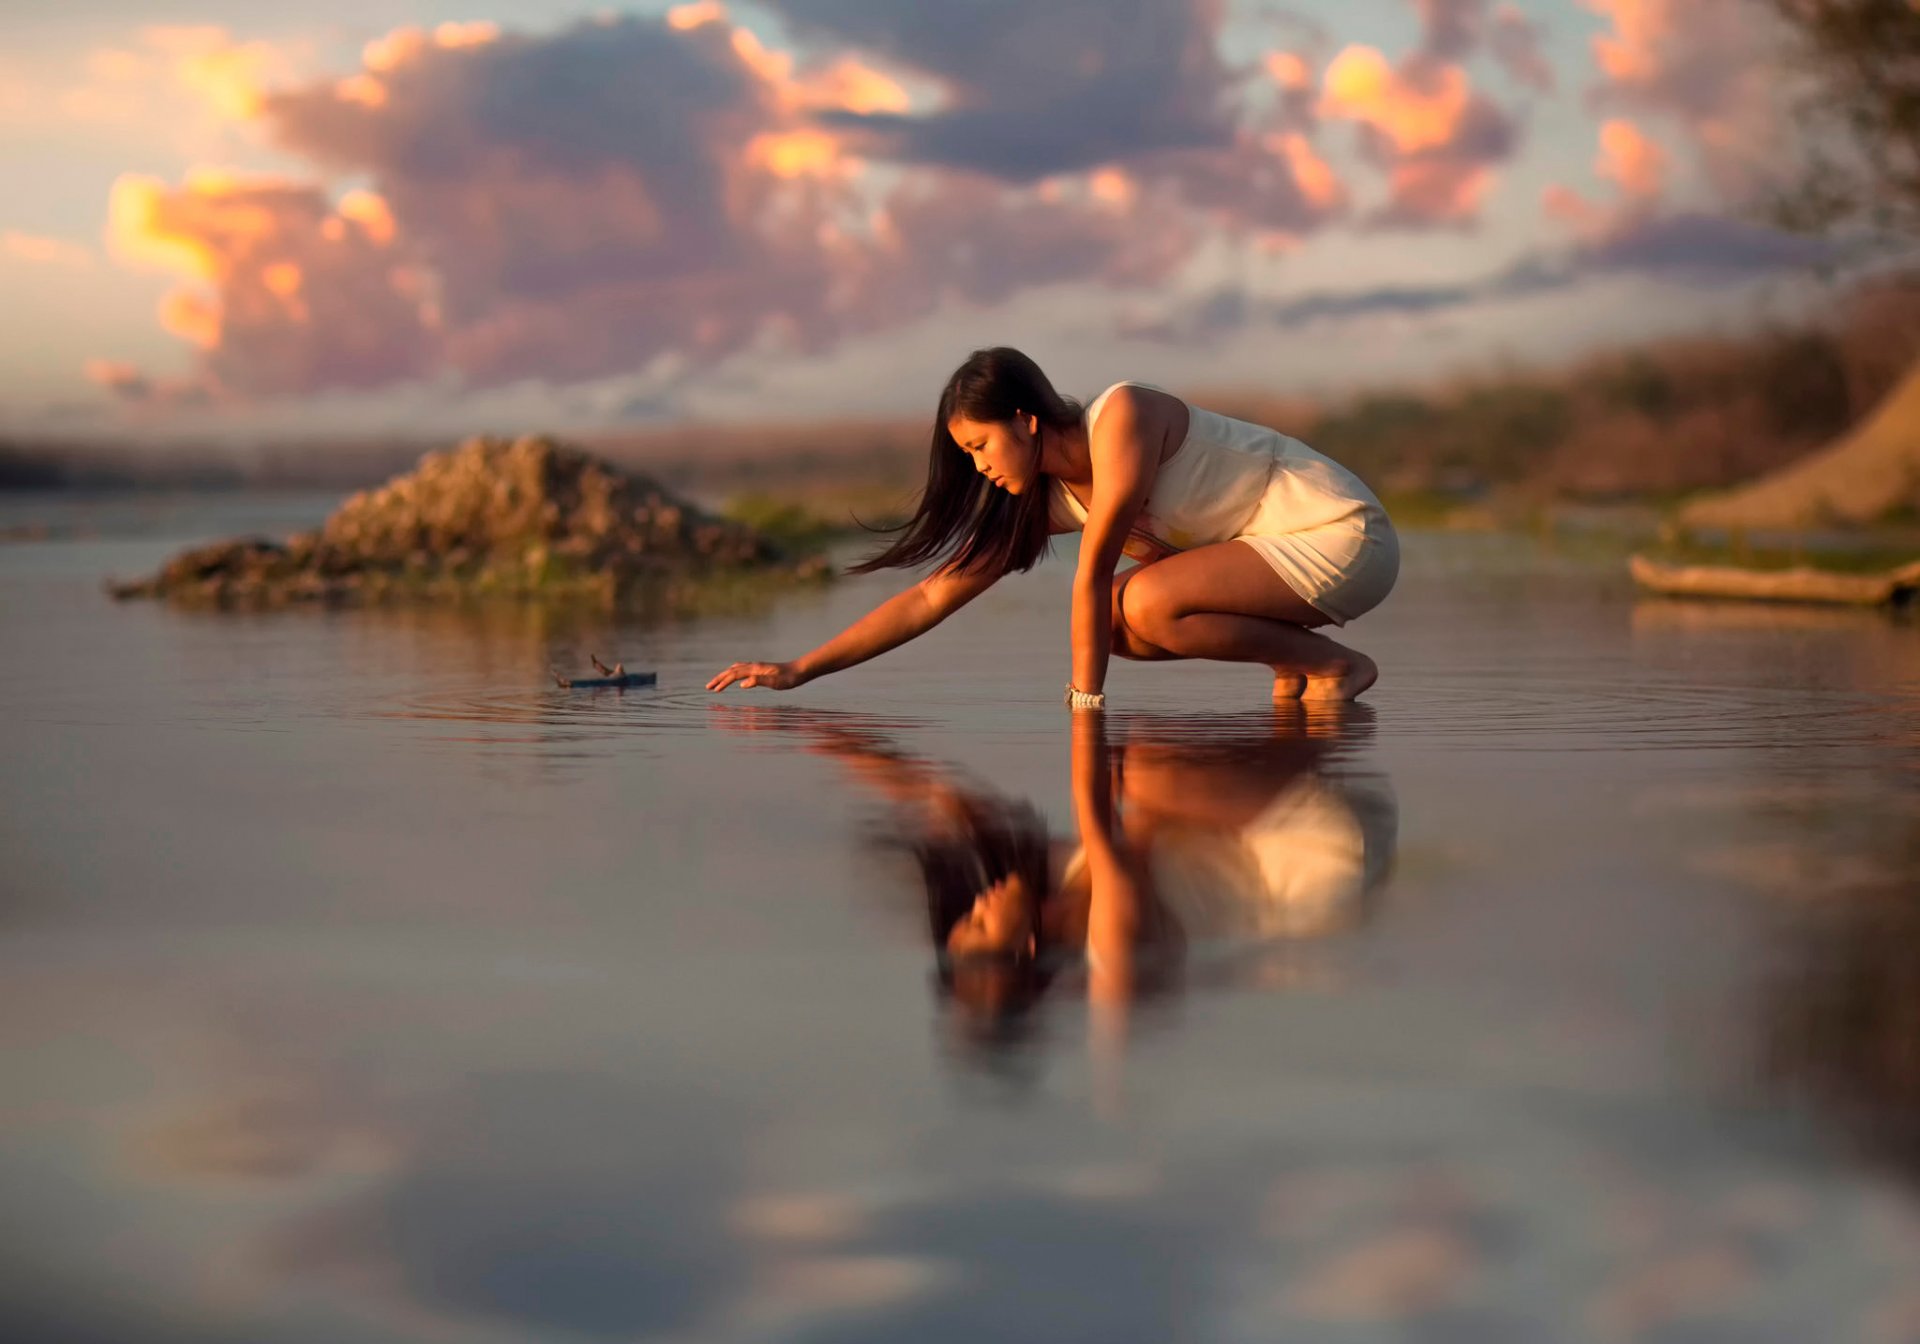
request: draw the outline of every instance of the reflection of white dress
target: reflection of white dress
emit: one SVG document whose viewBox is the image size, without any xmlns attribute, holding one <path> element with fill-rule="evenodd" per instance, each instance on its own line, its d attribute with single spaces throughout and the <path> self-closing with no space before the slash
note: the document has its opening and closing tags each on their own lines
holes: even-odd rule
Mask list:
<svg viewBox="0 0 1920 1344">
<path fill-rule="evenodd" d="M 1157 831 L 1145 857 L 1155 896 L 1178 921 L 1189 942 L 1235 942 L 1320 936 L 1345 928 L 1360 918 L 1363 896 L 1381 880 L 1390 864 L 1397 828 L 1397 807 L 1383 778 L 1331 779 L 1308 773 L 1286 785 L 1254 819 L 1238 830 L 1185 826 Z M 1064 879 L 1071 882 L 1086 865 L 1083 848 L 1068 861 Z"/>
</svg>

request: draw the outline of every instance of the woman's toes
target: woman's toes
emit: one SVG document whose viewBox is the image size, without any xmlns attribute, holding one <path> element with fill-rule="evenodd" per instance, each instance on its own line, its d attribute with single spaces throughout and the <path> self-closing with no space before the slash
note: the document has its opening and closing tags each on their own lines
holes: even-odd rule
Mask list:
<svg viewBox="0 0 1920 1344">
<path fill-rule="evenodd" d="M 1275 669 L 1272 697 L 1276 702 L 1299 700 L 1307 689 L 1308 678 L 1302 674 L 1289 670 Z"/>
<path fill-rule="evenodd" d="M 1301 698 L 1306 701 L 1345 701 L 1355 699 L 1374 684 L 1378 677 L 1378 666 L 1364 654 L 1355 653 L 1349 666 L 1340 673 L 1317 677 L 1309 677 Z"/>
</svg>

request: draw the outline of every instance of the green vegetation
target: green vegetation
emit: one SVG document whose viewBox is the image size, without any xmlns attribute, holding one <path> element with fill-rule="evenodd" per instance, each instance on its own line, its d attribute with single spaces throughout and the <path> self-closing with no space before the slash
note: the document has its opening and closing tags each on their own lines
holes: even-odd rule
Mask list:
<svg viewBox="0 0 1920 1344">
<path fill-rule="evenodd" d="M 898 526 L 911 515 L 911 504 L 903 490 L 874 484 L 832 483 L 783 495 L 759 489 L 731 497 L 721 516 L 744 525 L 793 556 L 817 556 L 836 543 L 871 536 L 869 529 Z"/>
<path fill-rule="evenodd" d="M 1663 564 L 1737 567 L 1764 573 L 1803 568 L 1841 574 L 1879 574 L 1913 562 L 1918 548 L 1910 543 L 1902 546 L 1895 537 L 1870 535 L 1860 538 L 1860 544 L 1842 549 L 1791 544 L 1754 545 L 1737 535 L 1721 541 L 1708 540 L 1679 534 L 1641 551 L 1650 559 Z"/>
</svg>

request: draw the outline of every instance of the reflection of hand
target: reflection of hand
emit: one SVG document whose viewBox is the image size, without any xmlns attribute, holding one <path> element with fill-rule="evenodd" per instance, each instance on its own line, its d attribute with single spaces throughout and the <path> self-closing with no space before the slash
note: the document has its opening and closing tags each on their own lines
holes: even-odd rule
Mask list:
<svg viewBox="0 0 1920 1344">
<path fill-rule="evenodd" d="M 791 689 L 805 683 L 806 679 L 796 669 L 794 663 L 746 662 L 735 662 L 707 682 L 706 690 L 718 692 L 736 683 L 743 688 L 763 687 L 779 690 Z"/>
<path fill-rule="evenodd" d="M 854 780 L 905 806 L 924 809 L 929 821 L 943 828 L 957 827 L 973 813 L 966 796 L 931 763 L 903 752 L 880 729 L 791 705 L 713 704 L 714 723 L 726 731 L 782 734 L 798 739 L 800 749 L 811 755 L 825 757 L 846 768 Z M 751 668 L 752 664 L 735 664 L 735 668 Z"/>
</svg>

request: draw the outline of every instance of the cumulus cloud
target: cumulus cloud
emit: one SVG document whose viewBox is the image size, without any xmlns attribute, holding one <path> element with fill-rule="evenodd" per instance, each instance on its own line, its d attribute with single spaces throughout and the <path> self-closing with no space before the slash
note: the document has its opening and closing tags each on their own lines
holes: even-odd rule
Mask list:
<svg viewBox="0 0 1920 1344">
<path fill-rule="evenodd" d="M 164 379 L 151 377 L 134 365 L 123 361 L 93 359 L 85 362 L 83 372 L 88 381 L 101 388 L 123 405 L 150 409 L 169 410 L 205 406 L 213 399 L 213 391 L 203 377 Z"/>
<path fill-rule="evenodd" d="M 1502 6 L 1493 13 L 1488 31 L 1488 47 L 1495 59 L 1517 83 L 1541 92 L 1551 92 L 1556 85 L 1555 73 L 1542 48 L 1539 32 L 1525 13 L 1512 4 Z"/>
<path fill-rule="evenodd" d="M 1077 281 L 1123 286 L 1164 281 L 1221 232 L 1278 247 L 1323 227 L 1346 211 L 1348 191 L 1314 142 L 1310 70 L 1303 60 L 1228 71 L 1215 51 L 1221 12 L 1211 0 L 1004 6 L 1004 22 L 860 0 L 783 0 L 776 8 L 803 45 L 775 51 L 713 0 L 696 0 L 655 19 L 610 16 L 546 34 L 507 33 L 488 23 L 400 29 L 366 46 L 357 70 L 261 88 L 253 59 L 214 64 L 232 77 L 225 107 L 324 176 L 311 182 L 196 172 L 177 185 L 131 176 L 115 187 L 110 233 L 116 257 L 179 275 L 160 312 L 164 326 L 199 349 L 206 383 L 237 396 L 358 387 L 446 374 L 473 388 L 532 378 L 565 383 L 625 374 L 668 354 L 702 364 L 746 349 L 809 351 L 928 312 L 946 300 L 993 303 L 1027 287 Z M 336 199 L 326 179 L 370 184 Z M 241 50 L 195 37 L 202 52 Z"/>
<path fill-rule="evenodd" d="M 1217 5 L 1179 0 L 1071 0 L 1039 7 L 1024 0 L 983 0 L 969 5 L 911 6 L 891 0 L 774 0 L 773 6 L 804 35 L 855 44 L 922 74 L 940 89 L 940 106 L 916 112 L 840 113 L 831 120 L 861 132 L 868 151 L 882 157 L 975 170 L 1007 181 L 1026 181 L 1165 150 L 1219 148 L 1232 142 L 1235 119 L 1227 97 L 1235 82 L 1216 52 Z"/>
<path fill-rule="evenodd" d="M 201 350 L 206 385 L 262 393 L 293 392 L 318 387 L 371 387 L 423 372 L 432 366 L 438 320 L 431 279 L 398 248 L 386 203 L 368 192 L 350 193 L 334 204 L 316 187 L 274 179 L 199 172 L 174 188 L 155 178 L 127 174 L 116 182 L 110 204 L 109 246 L 127 264 L 174 274 L 185 281 L 163 299 L 159 317 L 168 330 Z"/>
<path fill-rule="evenodd" d="M 120 398 L 135 402 L 144 401 L 152 395 L 153 387 L 152 381 L 135 366 L 125 362 L 95 359 L 87 361 L 84 370 L 85 376 L 92 382 Z"/>
<path fill-rule="evenodd" d="M 1609 23 L 1592 41 L 1599 79 L 1589 91 L 1590 102 L 1608 114 L 1598 128 L 1599 152 L 1592 171 L 1613 190 L 1599 200 L 1563 183 L 1547 188 L 1543 208 L 1581 239 L 1578 254 L 1585 269 L 1642 272 L 1706 286 L 1782 270 L 1815 266 L 1835 259 L 1832 247 L 1714 214 L 1707 207 L 1745 204 L 1764 181 L 1765 144 L 1777 131 L 1776 76 L 1763 57 L 1772 33 L 1755 7 L 1733 0 L 1584 0 Z"/>
<path fill-rule="evenodd" d="M 1620 118 L 1605 121 L 1599 129 L 1600 152 L 1594 168 L 1597 176 L 1616 185 L 1618 198 L 1610 204 L 1597 203 L 1562 183 L 1548 187 L 1543 202 L 1548 214 L 1573 227 L 1576 232 L 1591 238 L 1604 238 L 1649 217 L 1659 204 L 1668 177 L 1669 156 L 1634 123 Z"/>
<path fill-rule="evenodd" d="M 129 43 L 93 49 L 84 57 L 82 81 L 65 89 L 57 98 L 61 112 L 76 121 L 125 126 L 152 124 L 157 106 L 186 111 L 197 124 L 180 129 L 198 135 L 214 124 L 232 125 L 257 113 L 261 91 L 270 84 L 295 78 L 303 54 L 265 41 L 237 41 L 226 29 L 212 25 L 159 26 L 141 28 Z"/>
<path fill-rule="evenodd" d="M 1379 225 L 1411 227 L 1469 223 L 1475 220 L 1498 167 L 1517 151 L 1520 131 L 1512 116 L 1475 89 L 1461 61 L 1478 45 L 1483 29 L 1484 6 L 1476 0 L 1416 0 L 1423 19 L 1423 36 L 1417 49 L 1396 64 L 1375 48 L 1355 44 L 1344 49 L 1326 69 L 1318 111 L 1325 118 L 1350 120 L 1360 127 L 1362 152 L 1387 172 L 1390 197 L 1372 218 Z"/>
<path fill-rule="evenodd" d="M 1414 0 L 1423 25 L 1422 53 L 1431 58 L 1446 61 L 1458 61 L 1471 53 L 1479 44 L 1486 15 L 1485 0 Z"/>
<path fill-rule="evenodd" d="M 1778 63 L 1768 59 L 1773 33 L 1759 8 L 1743 0 L 1584 0 L 1588 7 L 1607 19 L 1610 26 L 1592 40 L 1600 77 L 1592 96 L 1601 109 L 1670 119 L 1696 148 L 1707 179 L 1725 200 L 1740 201 L 1764 179 L 1769 137 L 1776 128 Z"/>
</svg>

